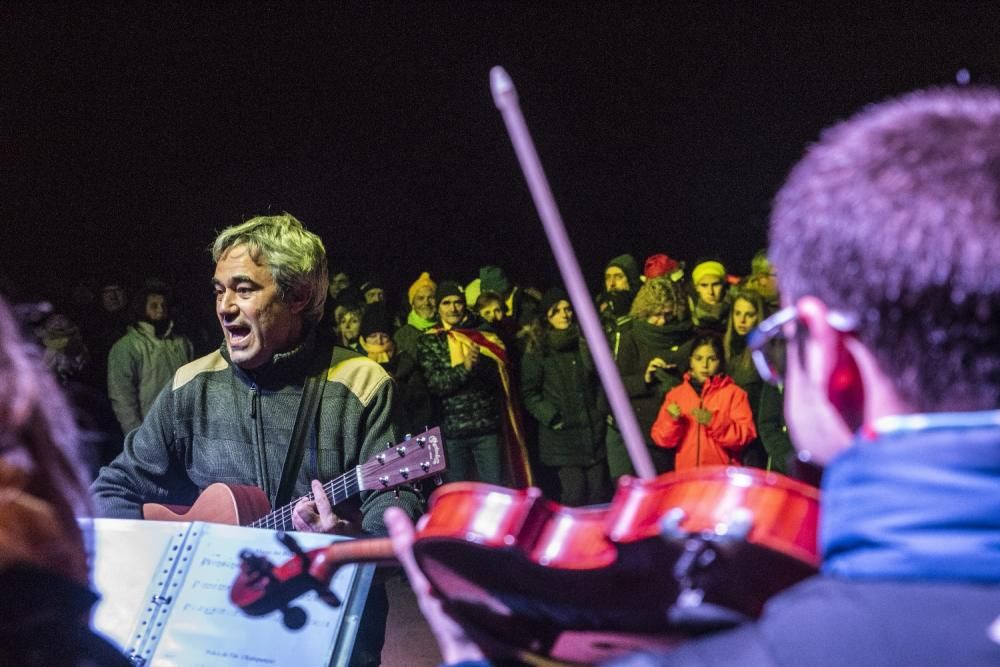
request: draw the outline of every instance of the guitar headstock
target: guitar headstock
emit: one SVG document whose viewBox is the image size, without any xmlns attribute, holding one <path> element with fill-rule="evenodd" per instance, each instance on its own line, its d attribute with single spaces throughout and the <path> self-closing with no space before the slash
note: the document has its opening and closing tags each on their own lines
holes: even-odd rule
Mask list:
<svg viewBox="0 0 1000 667">
<path fill-rule="evenodd" d="M 446 464 L 443 441 L 439 427 L 434 427 L 420 434 L 408 438 L 402 442 L 395 445 L 388 445 L 386 449 L 359 466 L 359 481 L 361 490 L 383 490 L 410 483 L 434 476 L 446 470 Z"/>
</svg>

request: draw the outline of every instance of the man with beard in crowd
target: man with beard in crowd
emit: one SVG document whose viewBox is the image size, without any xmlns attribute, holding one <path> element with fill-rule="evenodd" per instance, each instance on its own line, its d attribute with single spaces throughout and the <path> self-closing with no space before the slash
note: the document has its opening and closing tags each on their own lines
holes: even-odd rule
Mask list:
<svg viewBox="0 0 1000 667">
<path fill-rule="evenodd" d="M 108 395 L 123 433 L 127 433 L 139 426 L 160 392 L 178 368 L 192 360 L 193 346 L 187 337 L 174 331 L 174 324 L 170 317 L 170 288 L 160 281 L 149 281 L 137 294 L 133 302 L 134 320 L 124 335 L 112 346 L 108 360 Z"/>
</svg>

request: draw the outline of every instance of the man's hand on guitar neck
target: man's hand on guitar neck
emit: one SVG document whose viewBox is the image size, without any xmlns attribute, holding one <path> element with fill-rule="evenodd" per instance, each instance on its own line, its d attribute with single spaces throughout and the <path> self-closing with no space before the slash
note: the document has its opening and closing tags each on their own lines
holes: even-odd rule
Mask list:
<svg viewBox="0 0 1000 667">
<path fill-rule="evenodd" d="M 314 500 L 304 498 L 294 505 L 291 518 L 293 526 L 297 531 L 328 533 L 343 535 L 357 535 L 361 533 L 360 515 L 355 519 L 342 518 L 334 511 L 329 499 L 319 481 L 313 479 L 311 483 Z"/>
</svg>

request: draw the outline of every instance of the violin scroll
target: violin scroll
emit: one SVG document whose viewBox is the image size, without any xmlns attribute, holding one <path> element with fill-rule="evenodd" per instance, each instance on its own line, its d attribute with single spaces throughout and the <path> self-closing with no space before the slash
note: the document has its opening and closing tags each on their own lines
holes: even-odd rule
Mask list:
<svg viewBox="0 0 1000 667">
<path fill-rule="evenodd" d="M 313 575 L 312 565 L 325 549 L 317 549 L 306 552 L 291 535 L 280 531 L 276 537 L 294 556 L 278 567 L 266 557 L 244 549 L 240 554 L 240 571 L 230 590 L 230 600 L 245 613 L 251 616 L 262 616 L 274 611 L 281 611 L 285 626 L 293 630 L 302 629 L 309 618 L 304 610 L 289 603 L 308 591 L 316 591 L 321 600 L 332 606 L 340 606 L 340 600 L 329 588 L 329 582 L 335 569 L 328 569 L 330 576 L 324 580 Z"/>
<path fill-rule="evenodd" d="M 277 566 L 267 558 L 245 550 L 240 553 L 241 564 L 240 571 L 230 589 L 230 600 L 245 613 L 251 616 L 262 616 L 275 611 L 281 611 L 285 625 L 291 629 L 302 628 L 307 620 L 304 610 L 289 605 L 298 597 L 312 591 L 325 603 L 336 608 L 342 602 L 330 588 L 330 583 L 340 566 L 347 563 L 395 564 L 389 540 L 385 538 L 358 540 L 346 539 L 327 546 L 308 551 L 304 551 L 292 535 L 280 531 L 276 537 L 293 555 L 285 562 Z"/>
</svg>

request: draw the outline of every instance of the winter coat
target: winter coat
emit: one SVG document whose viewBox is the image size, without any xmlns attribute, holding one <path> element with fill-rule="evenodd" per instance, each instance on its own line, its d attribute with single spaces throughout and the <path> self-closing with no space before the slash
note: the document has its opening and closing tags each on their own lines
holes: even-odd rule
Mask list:
<svg viewBox="0 0 1000 667">
<path fill-rule="evenodd" d="M 108 359 L 108 393 L 112 406 L 123 432 L 127 433 L 138 427 L 149 412 L 156 398 L 174 374 L 176 370 L 193 359 L 193 346 L 186 336 L 172 333 L 172 326 L 161 336 L 156 335 L 153 325 L 147 322 L 141 321 L 129 327 L 125 335 L 112 345 Z"/>
<path fill-rule="evenodd" d="M 741 461 L 744 466 L 755 467 L 764 469 L 768 467 L 768 456 L 760 436 L 760 405 L 763 392 L 766 385 L 761 378 L 753 364 L 738 364 L 728 359 L 726 368 L 734 383 L 747 393 L 748 401 L 752 411 L 754 423 L 758 436 L 748 443 L 741 453 Z"/>
<path fill-rule="evenodd" d="M 542 464 L 550 466 L 588 466 L 605 458 L 604 438 L 606 427 L 606 412 L 599 406 L 600 384 L 593 362 L 578 336 L 575 343 L 564 349 L 542 349 L 526 352 L 522 358 L 521 375 L 522 397 L 526 408 L 539 423 L 539 456 Z"/>
<path fill-rule="evenodd" d="M 500 432 L 500 397 L 502 390 L 497 364 L 485 354 L 481 354 L 478 362 L 470 371 L 462 364 L 452 365 L 446 331 L 442 329 L 433 329 L 421 335 L 417 342 L 417 359 L 422 370 L 432 401 L 435 422 L 440 423 L 444 437 L 463 438 Z"/>
<path fill-rule="evenodd" d="M 637 323 L 630 320 L 618 333 L 614 350 L 616 363 L 626 392 L 648 446 L 653 444 L 649 434 L 665 395 L 669 390 L 680 384 L 683 372 L 688 367 L 693 333 L 690 323 L 686 321 L 673 322 L 664 327 L 665 343 L 670 346 L 659 350 L 646 344 L 635 334 Z M 677 366 L 677 370 L 662 370 L 655 373 L 650 384 L 645 381 L 645 372 L 651 360 L 658 356 L 668 364 Z"/>
<path fill-rule="evenodd" d="M 423 332 L 412 324 L 406 323 L 396 330 L 393 337 L 397 349 L 401 353 L 407 353 L 415 358 L 417 351 L 417 343 Z"/>
<path fill-rule="evenodd" d="M 746 392 L 752 410 L 757 437 L 747 445 L 741 455 L 743 465 L 768 469 L 786 473 L 788 461 L 792 448 L 784 423 L 782 394 L 779 388 L 763 382 L 756 370 L 752 367 L 732 370 L 732 376 L 735 383 Z"/>
<path fill-rule="evenodd" d="M 700 395 L 695 391 L 690 382 L 691 377 L 689 373 L 684 375 L 684 382 L 667 393 L 659 414 L 651 430 L 651 435 L 655 444 L 667 448 L 677 448 L 676 469 L 680 470 L 707 465 L 740 464 L 739 453 L 744 446 L 757 436 L 746 392 L 739 388 L 729 376 L 719 375 L 708 379 L 704 384 Z M 692 415 L 692 410 L 702 408 L 713 412 L 709 425 L 699 425 Z M 674 402 L 681 408 L 681 416 L 675 419 L 668 411 L 667 406 Z"/>
<path fill-rule="evenodd" d="M 762 388 L 759 404 L 759 408 L 755 413 L 758 435 L 767 453 L 770 469 L 785 474 L 789 473 L 792 460 L 793 449 L 784 419 L 783 404 L 783 394 L 780 388 L 765 383 Z"/>
<path fill-rule="evenodd" d="M 398 401 L 402 415 L 401 420 L 406 433 L 414 434 L 422 432 L 432 424 L 432 413 L 430 397 L 419 365 L 413 357 L 405 352 L 400 352 L 391 358 L 388 362 L 381 364 L 396 382 Z"/>
</svg>

